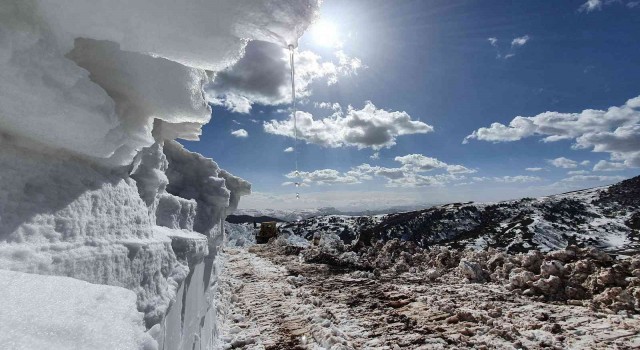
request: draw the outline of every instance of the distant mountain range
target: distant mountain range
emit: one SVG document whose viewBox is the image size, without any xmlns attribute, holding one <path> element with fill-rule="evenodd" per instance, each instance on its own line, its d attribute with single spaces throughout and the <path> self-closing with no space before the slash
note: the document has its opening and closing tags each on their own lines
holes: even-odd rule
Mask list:
<svg viewBox="0 0 640 350">
<path fill-rule="evenodd" d="M 302 220 L 318 216 L 338 215 L 361 216 L 367 216 L 383 214 L 389 214 L 417 210 L 430 207 L 436 204 L 422 204 L 424 205 L 396 206 L 383 209 L 374 210 L 352 211 L 347 211 L 339 210 L 333 207 L 328 207 L 312 209 L 289 210 L 277 209 L 237 209 L 233 214 L 228 216 L 227 221 L 233 223 L 252 223 L 254 219 L 258 222 L 269 221 L 288 221 L 290 222 Z"/>
<path fill-rule="evenodd" d="M 490 247 L 503 248 L 512 252 L 520 252 L 535 249 L 546 250 L 562 248 L 571 244 L 597 247 L 612 253 L 631 254 L 640 252 L 640 176 L 613 185 L 576 191 L 550 196 L 483 204 L 477 203 L 457 203 L 435 206 L 425 209 L 382 215 L 355 216 L 339 215 L 326 215 L 307 218 L 297 223 L 288 223 L 282 228 L 310 239 L 316 233 L 337 233 L 346 243 L 356 242 L 360 245 L 369 245 L 378 240 L 386 241 L 395 238 L 414 242 L 423 247 L 434 245 L 447 246 L 453 248 L 481 248 Z"/>
</svg>

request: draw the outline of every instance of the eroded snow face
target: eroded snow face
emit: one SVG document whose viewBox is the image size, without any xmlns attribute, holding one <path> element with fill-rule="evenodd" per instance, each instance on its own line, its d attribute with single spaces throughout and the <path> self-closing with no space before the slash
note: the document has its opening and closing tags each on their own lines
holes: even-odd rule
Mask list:
<svg viewBox="0 0 640 350">
<path fill-rule="evenodd" d="M 94 283 L 121 286 L 136 292 L 132 306 L 130 292 L 123 307 L 144 313 L 144 325 L 176 336 L 185 349 L 192 349 L 196 341 L 210 343 L 216 334 L 211 324 L 201 324 L 204 315 L 214 315 L 209 290 L 216 280 L 215 255 L 222 238 L 220 221 L 237 207 L 240 197 L 251 192 L 249 183 L 219 168 L 215 162 L 175 146 L 173 139 L 197 140 L 202 126 L 209 121 L 211 112 L 201 88 L 212 75 L 205 70 L 223 69 L 237 60 L 248 40 L 267 40 L 284 46 L 295 43 L 317 11 L 318 1 L 230 1 L 106 0 L 88 1 L 5 0 L 0 9 L 0 180 L 0 268 L 52 275 L 65 275 Z M 29 340 L 12 338 L 0 341 L 2 348 L 32 347 Z M 63 348 L 104 348 L 77 336 L 77 344 L 65 344 Z M 94 294 L 69 293 L 83 304 L 92 305 Z M 60 333 L 70 333 L 76 323 L 59 320 Z M 172 309 L 168 306 L 183 296 L 192 300 Z M 165 315 L 169 312 L 181 322 L 167 326 Z M 2 295 L 6 303 L 21 299 L 15 293 Z M 99 324 L 103 315 L 91 313 Z"/>
<path fill-rule="evenodd" d="M 46 147 L 61 148 L 93 159 L 104 165 L 117 166 L 129 164 L 139 149 L 152 145 L 155 138 L 198 140 L 202 126 L 210 120 L 210 111 L 201 88 L 209 79 L 204 70 L 215 71 L 228 67 L 240 58 L 247 40 L 266 40 L 284 46 L 296 42 L 317 11 L 318 1 L 215 1 L 193 0 L 185 2 L 140 0 L 128 1 L 83 1 L 5 0 L 0 12 L 0 130 L 41 143 Z M 153 136 L 154 119 L 162 120 L 162 128 Z"/>
</svg>

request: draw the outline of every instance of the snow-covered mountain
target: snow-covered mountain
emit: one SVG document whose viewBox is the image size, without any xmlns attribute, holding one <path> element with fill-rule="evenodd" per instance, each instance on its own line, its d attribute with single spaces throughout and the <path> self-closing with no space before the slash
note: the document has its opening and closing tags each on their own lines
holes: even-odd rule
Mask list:
<svg viewBox="0 0 640 350">
<path fill-rule="evenodd" d="M 531 249 L 549 250 L 561 248 L 573 244 L 580 246 L 594 246 L 613 253 L 632 253 L 640 250 L 640 176 L 609 186 L 582 190 L 538 198 L 527 198 L 496 203 L 458 203 L 436 206 L 423 210 L 384 215 L 358 217 L 333 215 L 310 218 L 297 223 L 291 223 L 282 227 L 311 239 L 315 233 L 336 233 L 347 243 L 356 242 L 366 245 L 378 240 L 398 239 L 412 241 L 421 246 L 442 245 L 458 248 L 480 248 L 489 247 L 504 248 L 511 252 L 527 251 Z"/>
<path fill-rule="evenodd" d="M 310 218 L 318 216 L 328 216 L 332 215 L 347 216 L 367 216 L 385 214 L 391 214 L 400 212 L 413 211 L 433 206 L 434 204 L 420 204 L 422 205 L 397 206 L 381 209 L 358 211 L 352 211 L 342 210 L 332 207 L 300 209 L 243 209 L 241 208 L 236 210 L 234 216 L 240 216 L 244 215 L 254 217 L 268 217 L 284 221 L 296 221 Z"/>
</svg>

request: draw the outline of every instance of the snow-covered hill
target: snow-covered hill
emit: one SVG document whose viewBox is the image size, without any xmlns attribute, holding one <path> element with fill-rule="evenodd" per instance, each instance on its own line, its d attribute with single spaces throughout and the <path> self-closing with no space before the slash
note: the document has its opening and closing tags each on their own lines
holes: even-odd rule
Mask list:
<svg viewBox="0 0 640 350">
<path fill-rule="evenodd" d="M 310 218 L 297 223 L 286 224 L 283 228 L 311 239 L 315 233 L 336 233 L 347 243 L 354 241 L 366 245 L 378 240 L 388 241 L 395 238 L 414 242 L 421 246 L 442 245 L 457 248 L 471 247 L 476 248 L 493 247 L 505 248 L 512 253 L 538 249 L 545 251 L 565 247 L 572 244 L 580 246 L 594 246 L 613 253 L 632 253 L 640 250 L 640 176 L 609 186 L 575 191 L 551 196 L 482 204 L 478 203 L 456 203 L 438 206 L 423 210 L 386 215 L 353 217 L 333 215 Z"/>
</svg>

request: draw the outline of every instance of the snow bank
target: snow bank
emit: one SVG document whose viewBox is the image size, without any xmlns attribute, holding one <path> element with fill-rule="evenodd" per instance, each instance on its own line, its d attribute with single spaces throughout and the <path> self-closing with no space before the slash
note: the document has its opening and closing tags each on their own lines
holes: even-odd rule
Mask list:
<svg viewBox="0 0 640 350">
<path fill-rule="evenodd" d="M 168 140 L 163 148 L 169 162 L 167 173 L 169 180 L 167 191 L 173 195 L 188 199 L 194 199 L 197 203 L 197 211 L 194 226 L 195 231 L 209 235 L 215 227 L 219 225 L 224 216 L 237 207 L 240 196 L 250 192 L 250 183 L 233 176 L 220 168 L 214 161 L 197 153 L 190 152 L 177 142 Z"/>
<path fill-rule="evenodd" d="M 0 294 L 4 300 L 0 320 L 0 349 L 102 349 L 106 350 L 117 349 L 154 349 L 157 344 L 145 331 L 142 314 L 135 309 L 136 295 L 132 291 L 117 287 L 96 285 L 66 277 L 33 275 L 24 273 L 0 270 Z"/>
<path fill-rule="evenodd" d="M 248 40 L 265 40 L 285 46 L 296 42 L 317 11 L 318 0 L 271 0 L 249 1 L 190 0 L 179 2 L 167 0 L 60 0 L 3 0 L 0 9 L 0 269 L 49 275 L 63 275 L 93 283 L 124 287 L 134 292 L 121 307 L 135 313 L 133 305 L 144 314 L 144 322 L 161 348 L 178 349 L 213 343 L 215 312 L 211 291 L 218 277 L 214 259 L 223 236 L 221 221 L 237 208 L 240 197 L 249 193 L 251 184 L 219 168 L 216 163 L 179 145 L 174 139 L 198 140 L 202 126 L 212 118 L 202 88 L 218 71 L 234 63 L 241 55 Z M 23 300 L 11 293 L 3 302 L 12 303 Z M 99 323 L 102 315 L 97 312 L 85 311 Z M 78 347 L 102 348 L 90 341 Z M 91 300 L 92 295 L 78 295 L 81 300 Z M 105 348 L 127 348 L 126 344 Z"/>
<path fill-rule="evenodd" d="M 226 238 L 226 245 L 230 247 L 248 247 L 256 244 L 255 234 L 259 229 L 253 227 L 253 224 L 234 224 L 226 222 L 225 221 L 224 226 Z"/>
<path fill-rule="evenodd" d="M 209 79 L 204 70 L 216 71 L 228 67 L 240 57 L 248 40 L 265 40 L 284 45 L 294 43 L 313 18 L 317 9 L 317 0 L 295 1 L 264 0 L 260 1 L 216 1 L 192 0 L 184 2 L 141 0 L 99 0 L 95 1 L 67 0 L 53 2 L 44 0 L 5 0 L 0 12 L 0 129 L 14 135 L 36 140 L 48 147 L 63 148 L 112 166 L 129 164 L 138 150 L 153 143 L 152 131 L 155 119 L 162 120 L 163 130 L 162 137 L 197 139 L 202 125 L 209 121 L 210 111 L 201 88 Z"/>
</svg>

